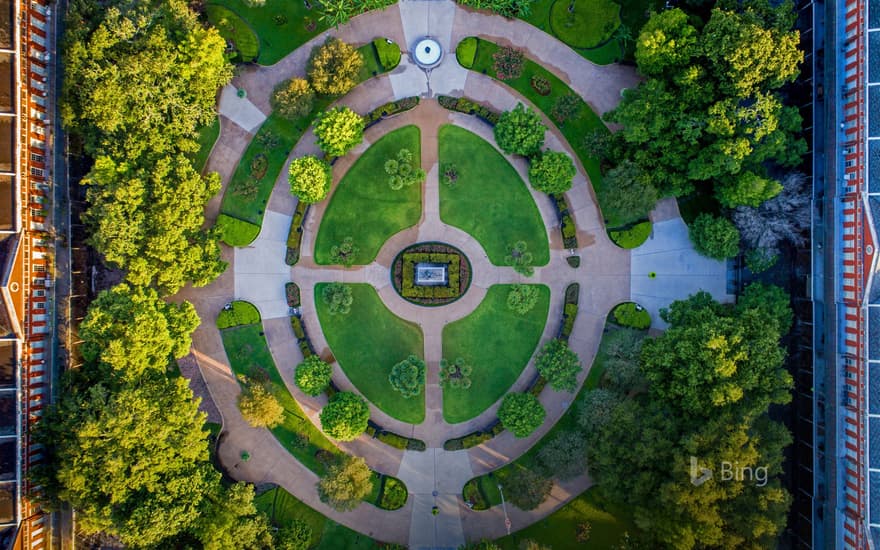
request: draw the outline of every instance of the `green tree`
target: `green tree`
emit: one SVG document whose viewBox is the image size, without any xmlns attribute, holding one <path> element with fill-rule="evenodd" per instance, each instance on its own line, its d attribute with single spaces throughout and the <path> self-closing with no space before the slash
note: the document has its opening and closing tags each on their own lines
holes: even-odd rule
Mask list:
<svg viewBox="0 0 880 550">
<path fill-rule="evenodd" d="M 293 519 L 277 532 L 275 540 L 275 550 L 306 550 L 310 549 L 313 532 L 308 523 L 300 519 Z"/>
<path fill-rule="evenodd" d="M 319 357 L 314 355 L 305 358 L 303 362 L 298 365 L 295 370 L 295 383 L 306 395 L 315 396 L 319 395 L 325 391 L 330 384 L 332 372 L 332 366 L 324 361 Z"/>
<path fill-rule="evenodd" d="M 503 113 L 494 128 L 494 134 L 496 142 L 503 151 L 509 154 L 517 154 L 527 156 L 531 156 L 539 151 L 544 142 L 544 135 L 546 128 L 542 123 L 540 115 L 519 103 L 513 110 Z"/>
<path fill-rule="evenodd" d="M 659 199 L 657 189 L 652 186 L 637 164 L 627 159 L 608 171 L 603 178 L 603 186 L 597 190 L 605 218 L 613 219 L 617 223 L 624 225 L 638 221 L 646 218 Z"/>
<path fill-rule="evenodd" d="M 689 227 L 689 236 L 697 252 L 707 257 L 721 260 L 734 257 L 739 253 L 740 235 L 736 227 L 727 219 L 713 216 L 709 214 L 700 214 Z"/>
<path fill-rule="evenodd" d="M 62 86 L 61 117 L 66 130 L 83 136 L 87 151 L 92 154 L 109 154 L 117 158 L 136 159 L 146 151 L 168 154 L 178 150 L 193 152 L 197 150 L 196 129 L 210 123 L 216 116 L 215 104 L 217 90 L 231 79 L 232 69 L 224 57 L 225 42 L 216 29 L 202 25 L 184 0 L 151 0 L 136 2 L 77 0 L 70 5 L 62 50 L 65 76 Z"/>
<path fill-rule="evenodd" d="M 779 194 L 782 188 L 781 184 L 775 180 L 747 170 L 729 178 L 718 185 L 716 189 L 716 196 L 722 205 L 729 208 L 740 206 L 749 206 L 756 207 Z"/>
<path fill-rule="evenodd" d="M 525 315 L 535 307 L 540 295 L 539 287 L 535 285 L 528 285 L 518 284 L 512 286 L 507 299 L 507 304 L 510 309 L 521 315 Z"/>
<path fill-rule="evenodd" d="M 201 413 L 185 378 L 168 379 L 164 374 L 146 374 L 136 383 L 114 391 L 101 382 L 84 389 L 72 388 L 57 406 L 52 407 L 34 431 L 34 439 L 43 445 L 48 455 L 46 464 L 32 473 L 32 481 L 45 488 L 52 509 L 61 501 L 76 507 L 78 527 L 85 533 L 105 532 L 118 537 L 125 544 L 135 546 L 157 546 L 194 526 L 199 517 L 198 510 L 206 492 L 219 483 L 219 475 L 209 463 L 206 434 L 202 429 L 205 415 Z"/>
<path fill-rule="evenodd" d="M 345 154 L 363 140 L 363 132 L 365 125 L 363 117 L 348 108 L 343 106 L 330 109 L 321 113 L 314 122 L 314 132 L 317 138 L 319 146 L 324 153 L 331 157 L 339 157 Z"/>
<path fill-rule="evenodd" d="M 758 310 L 773 317 L 777 323 L 781 334 L 785 334 L 792 328 L 793 317 L 790 305 L 790 296 L 780 287 L 773 285 L 755 282 L 746 286 L 743 292 L 737 299 L 737 308 L 742 311 L 753 310 Z"/>
<path fill-rule="evenodd" d="M 322 300 L 327 306 L 328 310 L 331 315 L 339 314 L 344 315 L 348 314 L 353 303 L 353 297 L 351 287 L 342 283 L 329 283 L 322 289 Z"/>
<path fill-rule="evenodd" d="M 424 361 L 414 355 L 410 355 L 408 358 L 394 365 L 389 375 L 389 381 L 393 389 L 401 394 L 406 399 L 417 396 L 421 393 L 425 383 L 425 372 L 426 366 Z"/>
<path fill-rule="evenodd" d="M 321 501 L 338 511 L 350 511 L 355 509 L 365 497 L 371 493 L 373 487 L 372 472 L 362 457 L 355 457 L 345 456 L 335 464 L 330 466 L 326 474 L 319 481 L 317 485 L 318 494 Z"/>
<path fill-rule="evenodd" d="M 536 358 L 536 367 L 539 372 L 548 382 L 553 389 L 558 391 L 562 390 L 572 392 L 577 388 L 577 376 L 582 370 L 579 358 L 575 352 L 570 349 L 565 341 L 560 339 L 553 339 L 546 344 Z"/>
<path fill-rule="evenodd" d="M 532 186 L 536 189 L 548 194 L 564 193 L 571 188 L 573 179 L 577 172 L 571 157 L 564 153 L 553 151 L 546 151 L 530 159 L 529 179 Z"/>
<path fill-rule="evenodd" d="M 289 180 L 291 193 L 299 198 L 303 203 L 316 203 L 324 199 L 329 191 L 332 179 L 330 166 L 327 162 L 310 155 L 292 160 L 289 169 Z"/>
<path fill-rule="evenodd" d="M 679 71 L 690 64 L 691 58 L 699 54 L 698 43 L 699 38 L 697 29 L 692 26 L 686 13 L 679 9 L 671 9 L 662 11 L 650 17 L 641 30 L 636 43 L 635 57 L 640 72 L 647 76 L 662 76 L 671 70 Z"/>
<path fill-rule="evenodd" d="M 352 89 L 358 82 L 358 75 L 363 65 L 363 59 L 359 51 L 350 45 L 334 37 L 328 37 L 324 44 L 313 51 L 308 63 L 307 74 L 313 89 L 320 94 L 335 96 L 343 95 Z"/>
<path fill-rule="evenodd" d="M 194 307 L 190 303 L 172 304 L 161 299 L 155 290 L 123 283 L 100 293 L 90 306 L 86 316 L 79 327 L 78 335 L 82 342 L 80 349 L 83 359 L 88 365 L 97 366 L 100 372 L 110 372 L 115 377 L 134 382 L 149 372 L 166 372 L 172 361 L 187 354 L 191 345 L 191 334 L 199 324 L 199 319 Z M 96 378 L 109 379 L 108 374 L 96 374 Z"/>
<path fill-rule="evenodd" d="M 527 437 L 544 422 L 546 412 L 540 402 L 533 395 L 526 393 L 507 393 L 503 399 L 498 411 L 499 418 L 505 429 L 509 430 L 518 438 Z"/>
<path fill-rule="evenodd" d="M 328 436 L 340 441 L 350 441 L 355 439 L 366 430 L 369 417 L 369 409 L 364 399 L 352 392 L 340 392 L 333 395 L 321 412 L 320 417 L 322 429 Z"/>
<path fill-rule="evenodd" d="M 536 508 L 547 499 L 552 489 L 552 481 L 548 478 L 533 470 L 519 466 L 514 466 L 515 470 L 508 473 L 500 480 L 503 488 L 505 497 L 508 501 L 522 510 L 528 511 Z"/>
<path fill-rule="evenodd" d="M 537 458 L 543 474 L 548 477 L 554 477 L 561 480 L 571 479 L 586 472 L 586 441 L 582 434 L 569 430 L 563 430 L 538 449 Z"/>
<path fill-rule="evenodd" d="M 272 393 L 271 394 L 263 384 L 249 384 L 240 395 L 238 401 L 238 406 L 244 419 L 253 427 L 262 427 L 273 428 L 281 424 L 284 418 L 284 409 Z"/>
<path fill-rule="evenodd" d="M 285 118 L 292 120 L 305 116 L 311 113 L 314 103 L 314 99 L 315 93 L 308 81 L 302 78 L 292 78 L 282 82 L 275 88 L 272 98 L 272 105 L 273 111 Z"/>
<path fill-rule="evenodd" d="M 205 202 L 220 190 L 219 176 L 215 173 L 203 176 L 194 170 L 189 159 L 181 154 L 171 156 L 146 159 L 137 163 L 118 162 L 108 157 L 99 157 L 83 183 L 89 186 L 87 193 L 88 208 L 82 218 L 92 231 L 89 241 L 105 258 L 107 262 L 126 271 L 126 279 L 137 286 L 155 285 L 162 293 L 173 294 L 189 282 L 199 287 L 208 284 L 225 269 L 214 233 L 203 231 Z"/>
<path fill-rule="evenodd" d="M 226 489 L 217 483 L 214 490 L 208 493 L 204 499 L 198 519 L 194 524 L 194 534 L 202 544 L 203 550 L 248 550 L 273 548 L 273 536 L 266 516 L 257 512 L 254 502 L 254 487 L 239 481 Z"/>
</svg>

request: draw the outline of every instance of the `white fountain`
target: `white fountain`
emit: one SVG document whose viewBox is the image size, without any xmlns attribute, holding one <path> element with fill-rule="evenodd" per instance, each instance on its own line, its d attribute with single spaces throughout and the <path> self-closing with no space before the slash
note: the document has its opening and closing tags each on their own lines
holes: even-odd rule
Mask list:
<svg viewBox="0 0 880 550">
<path fill-rule="evenodd" d="M 418 65 L 424 69 L 431 69 L 440 63 L 442 56 L 442 49 L 439 43 L 435 40 L 426 36 L 417 42 L 412 51 L 412 55 Z"/>
</svg>

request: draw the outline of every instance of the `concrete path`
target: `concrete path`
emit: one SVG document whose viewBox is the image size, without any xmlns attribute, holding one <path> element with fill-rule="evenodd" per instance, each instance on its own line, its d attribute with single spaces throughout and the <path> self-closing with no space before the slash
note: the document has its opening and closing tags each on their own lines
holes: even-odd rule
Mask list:
<svg viewBox="0 0 880 550">
<path fill-rule="evenodd" d="M 218 110 L 220 114 L 224 116 L 250 133 L 255 133 L 265 120 L 267 116 L 255 106 L 247 97 L 239 97 L 237 88 L 231 84 L 225 86 L 222 90 L 220 96 Z"/>
</svg>

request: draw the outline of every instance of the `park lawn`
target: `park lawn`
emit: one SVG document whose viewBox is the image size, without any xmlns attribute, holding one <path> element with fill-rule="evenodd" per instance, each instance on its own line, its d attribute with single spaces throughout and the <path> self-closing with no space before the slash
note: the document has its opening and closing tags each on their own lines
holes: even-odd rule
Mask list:
<svg viewBox="0 0 880 550">
<path fill-rule="evenodd" d="M 208 4 L 205 9 L 208 20 L 220 33 L 227 43 L 232 42 L 238 53 L 232 60 L 236 62 L 251 62 L 257 58 L 259 51 L 259 42 L 256 35 L 249 25 L 234 12 L 226 7 L 214 4 Z"/>
<path fill-rule="evenodd" d="M 550 9 L 550 25 L 554 35 L 573 48 L 595 48 L 610 40 L 615 30 L 620 26 L 621 22 L 619 15 L 621 9 L 620 5 L 610 0 L 557 0 Z"/>
<path fill-rule="evenodd" d="M 353 530 L 332 520 L 327 519 L 320 544 L 316 550 L 375 550 L 378 546 L 376 542 L 368 536 Z"/>
<path fill-rule="evenodd" d="M 423 359 L 424 353 L 423 336 L 419 327 L 394 315 L 384 304 L 374 288 L 367 284 L 351 284 L 353 299 L 351 310 L 347 315 L 331 315 L 320 296 L 327 283 L 322 283 L 315 286 L 315 302 L 321 327 L 333 354 L 345 373 L 357 389 L 370 401 L 386 413 L 399 420 L 414 424 L 421 423 L 425 416 L 425 403 L 424 392 L 417 397 L 406 399 L 392 388 L 388 378 L 393 365 L 413 354 Z"/>
<path fill-rule="evenodd" d="M 591 524 L 590 538 L 583 545 L 590 548 L 605 549 L 619 548 L 624 534 L 633 530 L 632 523 L 623 510 L 617 510 L 606 502 L 599 487 L 595 485 L 546 518 L 520 531 L 495 541 L 503 550 L 517 550 L 522 541 L 531 539 L 551 548 L 570 548 L 575 546 L 578 525 L 582 523 Z"/>
<path fill-rule="evenodd" d="M 597 47 L 587 49 L 583 48 L 577 48 L 569 46 L 574 51 L 586 59 L 598 65 L 607 65 L 618 61 L 622 57 L 621 44 L 616 40 L 610 40 Z M 552 6 L 556 0 L 536 0 L 530 4 L 530 15 L 521 18 L 521 19 L 551 35 L 556 36 L 550 25 L 550 14 Z M 564 2 L 567 0 L 558 0 Z"/>
<path fill-rule="evenodd" d="M 250 6 L 243 0 L 212 0 L 212 4 L 226 7 L 247 22 L 259 38 L 259 55 L 256 61 L 263 65 L 273 65 L 295 49 L 329 27 L 319 20 L 318 2 L 312 1 L 313 9 L 308 9 L 305 2 L 292 2 L 288 0 L 266 0 L 265 4 Z M 308 28 L 310 24 L 315 26 L 311 29 Z"/>
<path fill-rule="evenodd" d="M 395 234 L 418 223 L 421 216 L 421 186 L 415 184 L 396 191 L 390 189 L 384 169 L 385 161 L 396 156 L 400 149 L 405 148 L 411 150 L 414 159 L 421 159 L 419 128 L 413 124 L 388 133 L 373 144 L 354 163 L 335 188 L 323 217 L 316 237 L 314 255 L 316 263 L 325 265 L 331 263 L 331 248 L 351 236 L 359 250 L 354 259 L 354 264 L 365 265 L 373 261 L 386 241 Z"/>
<path fill-rule="evenodd" d="M 212 123 L 198 129 L 198 135 L 196 140 L 199 146 L 199 150 L 192 154 L 192 161 L 194 169 L 200 172 L 206 167 L 207 160 L 220 133 L 220 124 L 219 117 L 215 117 Z"/>
<path fill-rule="evenodd" d="M 237 375 L 243 375 L 253 378 L 263 377 L 268 380 L 271 392 L 285 409 L 284 422 L 271 430 L 282 446 L 305 466 L 320 476 L 324 469 L 314 456 L 318 450 L 325 450 L 337 455 L 341 453 L 307 417 L 284 383 L 270 353 L 263 331 L 262 322 L 221 330 L 221 337 L 233 372 Z M 286 365 L 288 369 L 295 365 Z"/>
<path fill-rule="evenodd" d="M 570 94 L 578 96 L 568 85 L 552 73 L 530 59 L 526 59 L 521 77 L 503 82 L 518 91 L 549 117 L 554 104 L 559 97 Z M 594 131 L 609 132 L 599 117 L 581 98 L 579 112 L 576 116 L 557 126 L 577 155 L 587 173 L 597 195 L 600 195 L 603 181 L 599 160 L 589 155 L 584 145 L 584 138 Z M 497 78 L 494 68 L 493 54 L 499 50 L 499 45 L 479 38 L 475 61 L 472 70 Z M 551 93 L 543 96 L 536 92 L 529 83 L 532 75 L 538 75 L 547 79 L 551 85 Z M 622 225 L 616 220 L 606 218 L 606 224 L 611 227 Z M 603 208 L 603 214 L 607 214 Z"/>
<path fill-rule="evenodd" d="M 528 249 L 534 256 L 533 265 L 546 265 L 549 261 L 549 246 L 547 232 L 539 211 L 529 191 L 517 172 L 491 144 L 467 130 L 451 125 L 443 125 L 439 131 L 439 158 L 441 166 L 454 163 L 460 176 L 454 187 L 440 185 L 440 215 L 442 220 L 471 234 L 483 247 L 492 263 L 496 265 L 505 265 L 504 259 L 508 252 L 508 246 L 520 241 L 526 242 Z"/>
<path fill-rule="evenodd" d="M 472 387 L 468 390 L 448 388 L 443 389 L 443 415 L 448 423 L 457 423 L 468 420 L 480 414 L 506 393 L 520 375 L 534 353 L 542 335 L 549 311 L 550 291 L 548 287 L 539 284 L 539 299 L 533 310 L 525 315 L 518 315 L 507 306 L 507 297 L 512 285 L 492 285 L 480 305 L 468 316 L 445 326 L 443 332 L 443 357 L 451 361 L 462 356 L 473 369 L 471 377 Z"/>
</svg>

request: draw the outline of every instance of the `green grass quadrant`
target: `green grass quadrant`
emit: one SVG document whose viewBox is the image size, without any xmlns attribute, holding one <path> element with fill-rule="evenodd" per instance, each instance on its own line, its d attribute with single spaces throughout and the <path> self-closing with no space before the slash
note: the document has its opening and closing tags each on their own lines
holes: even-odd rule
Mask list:
<svg viewBox="0 0 880 550">
<path fill-rule="evenodd" d="M 311 0 L 312 10 L 308 9 L 305 2 L 285 0 L 266 0 L 265 4 L 250 6 L 243 0 L 217 0 L 214 4 L 226 7 L 237 14 L 248 23 L 259 39 L 259 56 L 257 60 L 261 65 L 271 65 L 276 63 L 289 53 L 329 27 L 320 20 L 319 6 L 316 1 Z M 307 26 L 309 19 L 315 27 L 310 30 Z"/>
<path fill-rule="evenodd" d="M 609 40 L 621 22 L 619 15 L 621 6 L 609 0 L 555 0 L 550 11 L 550 26 L 554 34 L 561 40 L 573 48 L 578 49 L 594 48 Z"/>
<path fill-rule="evenodd" d="M 417 126 L 409 125 L 388 133 L 371 145 L 349 169 L 334 190 L 324 214 L 316 237 L 314 255 L 317 264 L 331 264 L 331 248 L 350 235 L 359 249 L 353 264 L 361 265 L 368 264 L 374 260 L 385 242 L 395 234 L 418 223 L 421 216 L 421 185 L 415 184 L 396 191 L 390 188 L 384 168 L 385 161 L 396 156 L 401 148 L 409 149 L 418 163 L 421 159 L 420 142 L 420 131 Z"/>
<path fill-rule="evenodd" d="M 191 154 L 192 163 L 195 170 L 201 172 L 205 167 L 209 156 L 220 133 L 220 122 L 219 117 L 215 117 L 212 123 L 198 129 L 197 142 L 199 146 L 199 150 Z"/>
<path fill-rule="evenodd" d="M 323 468 L 315 458 L 315 452 L 322 449 L 335 454 L 341 453 L 311 422 L 287 388 L 275 364 L 264 336 L 262 322 L 230 328 L 221 331 L 221 336 L 233 373 L 253 378 L 259 376 L 259 369 L 264 372 L 270 383 L 270 391 L 284 408 L 284 422 L 271 430 L 282 446 L 305 466 L 317 474 L 321 474 Z M 306 445 L 301 442 L 302 436 L 308 438 Z"/>
<path fill-rule="evenodd" d="M 519 315 L 507 306 L 507 297 L 513 285 L 492 285 L 480 305 L 469 315 L 444 327 L 443 334 L 443 357 L 451 361 L 462 356 L 473 369 L 471 376 L 472 385 L 471 389 L 443 388 L 443 415 L 447 422 L 454 423 L 464 422 L 480 414 L 506 393 L 518 378 L 537 348 L 548 317 L 551 290 L 545 285 L 536 285 L 540 290 L 539 298 L 533 310 L 525 315 Z"/>
<path fill-rule="evenodd" d="M 416 424 L 421 423 L 425 416 L 425 404 L 424 391 L 418 396 L 406 399 L 393 389 L 388 379 L 393 366 L 411 354 L 424 358 L 423 335 L 419 327 L 394 315 L 384 304 L 375 289 L 367 284 L 351 284 L 353 299 L 351 310 L 347 315 L 331 315 L 321 298 L 326 283 L 315 285 L 315 302 L 321 328 L 335 358 L 349 379 L 364 396 L 384 412 L 401 421 Z"/>
<path fill-rule="evenodd" d="M 232 10 L 220 5 L 210 4 L 205 7 L 208 20 L 220 33 L 225 40 L 232 42 L 239 54 L 241 62 L 251 62 L 257 58 L 259 51 L 259 41 L 257 36 L 248 24 Z"/>
<path fill-rule="evenodd" d="M 439 157 L 441 166 L 450 163 L 456 166 L 459 176 L 455 187 L 440 184 L 440 214 L 441 220 L 470 234 L 481 244 L 493 265 L 503 265 L 508 246 L 518 241 L 525 241 L 534 258 L 533 265 L 546 265 L 549 261 L 549 246 L 547 232 L 539 211 L 529 191 L 517 172 L 493 146 L 472 132 L 452 125 L 443 125 L 439 131 Z"/>
</svg>

